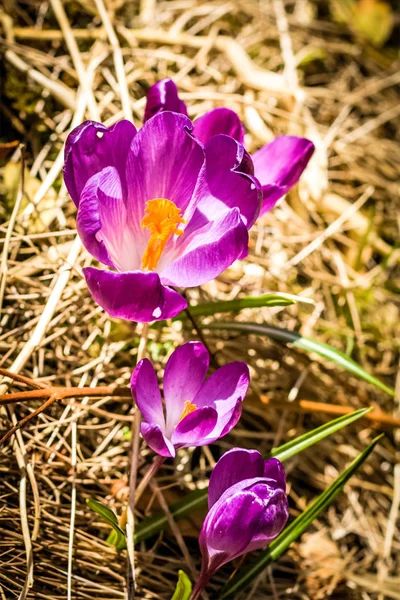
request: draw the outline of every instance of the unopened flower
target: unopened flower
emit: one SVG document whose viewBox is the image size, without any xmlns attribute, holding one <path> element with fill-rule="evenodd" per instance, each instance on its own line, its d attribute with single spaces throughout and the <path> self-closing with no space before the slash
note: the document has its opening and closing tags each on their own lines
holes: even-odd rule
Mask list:
<svg viewBox="0 0 400 600">
<path fill-rule="evenodd" d="M 205 380 L 209 364 L 209 353 L 200 342 L 189 342 L 177 348 L 167 362 L 163 379 L 163 403 L 155 371 L 149 359 L 141 360 L 133 372 L 131 382 L 132 395 L 145 421 L 141 424 L 141 432 L 148 445 L 157 453 L 165 457 L 174 457 L 177 448 L 210 444 L 228 433 L 235 426 L 241 415 L 241 406 L 249 385 L 249 370 L 244 362 L 234 362 L 221 367 Z"/>
<path fill-rule="evenodd" d="M 314 151 L 314 145 L 310 140 L 299 137 L 282 135 L 263 147 L 252 155 L 255 176 L 261 184 L 263 193 L 263 200 L 260 212 L 260 216 L 272 209 L 276 202 L 296 184 L 307 165 Z M 237 114 L 229 109 L 221 107 L 212 110 L 194 121 L 193 133 L 204 145 L 214 136 L 223 134 L 232 137 L 242 145 L 244 141 L 244 128 Z M 179 98 L 177 88 L 172 80 L 166 79 L 158 82 L 149 89 L 147 96 L 147 103 L 145 113 L 145 120 L 151 116 L 163 111 L 173 111 L 187 114 L 186 105 Z"/>
<path fill-rule="evenodd" d="M 284 468 L 278 459 L 271 459 L 264 461 L 259 451 L 234 448 L 223 455 L 214 467 L 210 479 L 208 495 L 209 510 L 200 533 L 199 542 L 202 555 L 202 567 L 199 581 L 194 592 L 194 598 L 211 578 L 214 572 L 223 565 L 239 556 L 256 549 L 264 548 L 281 532 L 287 521 L 289 513 Z"/>
<path fill-rule="evenodd" d="M 204 145 L 192 135 L 192 124 L 185 115 L 174 112 L 162 112 L 147 121 L 138 132 L 129 121 L 121 121 L 109 128 L 89 120 L 75 129 L 68 137 L 65 152 L 64 180 L 77 209 L 77 230 L 87 250 L 99 261 L 113 270 L 104 270 L 88 267 L 84 272 L 89 289 L 96 301 L 112 316 L 136 321 L 147 322 L 175 316 L 188 305 L 182 296 L 169 286 L 186 288 L 200 285 L 216 277 L 236 260 L 247 256 L 248 230 L 258 216 L 262 194 L 259 183 L 248 170 L 248 159 L 242 145 L 232 138 L 225 136 L 215 136 Z M 159 101 L 171 103 L 176 110 L 185 111 L 178 100 L 174 104 L 167 93 Z"/>
</svg>

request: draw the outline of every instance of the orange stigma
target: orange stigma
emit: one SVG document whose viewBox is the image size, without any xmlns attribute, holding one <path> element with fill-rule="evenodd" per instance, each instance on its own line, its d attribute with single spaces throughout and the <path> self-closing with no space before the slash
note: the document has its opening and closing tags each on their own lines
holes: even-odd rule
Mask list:
<svg viewBox="0 0 400 600">
<path fill-rule="evenodd" d="M 181 236 L 184 232 L 178 229 L 179 225 L 187 223 L 182 218 L 180 209 L 170 200 L 163 198 L 155 198 L 147 201 L 145 207 L 145 213 L 140 226 L 150 230 L 150 236 L 142 260 L 142 268 L 154 271 L 161 257 L 163 251 L 170 237 L 175 234 Z"/>
<path fill-rule="evenodd" d="M 196 410 L 197 408 L 196 404 L 194 404 L 189 401 L 185 401 L 184 409 L 180 418 L 179 422 L 183 420 L 184 418 Z"/>
</svg>

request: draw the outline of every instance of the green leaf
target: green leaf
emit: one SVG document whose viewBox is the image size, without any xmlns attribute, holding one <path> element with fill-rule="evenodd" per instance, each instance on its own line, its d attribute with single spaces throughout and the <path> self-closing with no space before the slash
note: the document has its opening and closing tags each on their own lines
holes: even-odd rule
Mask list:
<svg viewBox="0 0 400 600">
<path fill-rule="evenodd" d="M 340 351 L 324 343 L 303 336 L 297 332 L 268 325 L 248 322 L 217 322 L 205 325 L 204 328 L 252 333 L 257 335 L 266 336 L 277 341 L 285 343 L 289 343 L 296 347 L 309 352 L 313 352 L 331 361 L 364 380 L 374 385 L 392 396 L 396 393 L 377 378 L 364 370 L 360 365 Z"/>
<path fill-rule="evenodd" d="M 314 304 L 313 300 L 300 296 L 284 293 L 269 293 L 259 296 L 248 296 L 227 301 L 212 302 L 199 304 L 195 306 L 189 306 L 190 313 L 193 317 L 204 316 L 211 316 L 218 313 L 235 312 L 248 308 L 271 307 L 292 305 L 301 302 Z M 182 319 L 186 314 L 181 313 L 176 318 Z"/>
<path fill-rule="evenodd" d="M 179 577 L 175 591 L 173 596 L 171 600 L 189 600 L 192 590 L 192 586 L 191 582 L 185 572 L 179 569 L 178 573 Z"/>
<path fill-rule="evenodd" d="M 227 301 L 223 301 L 203 303 L 193 306 L 189 306 L 188 309 L 192 317 L 199 317 L 212 316 L 219 313 L 236 312 L 248 308 L 287 306 L 295 304 L 299 302 L 310 304 L 314 304 L 313 300 L 305 297 L 286 293 L 270 293 L 258 296 L 248 296 Z M 171 320 L 175 321 L 182 321 L 188 318 L 186 311 L 183 311 Z M 166 321 L 160 321 L 152 323 L 152 327 L 159 328 L 166 326 Z"/>
<path fill-rule="evenodd" d="M 338 418 L 333 420 L 282 445 L 272 450 L 266 458 L 273 457 L 277 458 L 282 461 L 286 460 L 348 425 L 367 414 L 372 408 L 368 407 Z M 190 493 L 176 504 L 172 505 L 171 510 L 173 516 L 176 520 L 188 516 L 196 510 L 207 506 L 207 489 L 201 489 Z M 168 525 L 168 521 L 164 513 L 159 513 L 151 517 L 147 518 L 138 524 L 135 534 L 135 543 L 139 542 L 152 536 L 158 533 Z"/>
<path fill-rule="evenodd" d="M 90 509 L 101 517 L 106 523 L 112 527 L 115 533 L 111 533 L 107 541 L 112 544 L 116 546 L 117 549 L 122 549 L 126 547 L 125 533 L 120 527 L 117 517 L 113 511 L 108 507 L 102 503 L 92 498 L 88 498 L 86 501 Z"/>
<path fill-rule="evenodd" d="M 106 542 L 111 545 L 116 547 L 117 550 L 121 550 L 126 549 L 127 545 L 126 540 L 126 534 L 122 539 L 120 532 L 116 530 L 112 529 L 110 533 L 106 539 Z"/>
<path fill-rule="evenodd" d="M 296 540 L 305 530 L 333 501 L 342 490 L 347 482 L 368 457 L 378 442 L 384 435 L 383 433 L 375 439 L 324 492 L 279 535 L 275 540 L 271 542 L 268 548 L 259 554 L 252 564 L 238 572 L 222 591 L 221 599 L 236 598 L 238 593 L 246 587 L 270 564 L 285 552 L 292 542 Z"/>
</svg>

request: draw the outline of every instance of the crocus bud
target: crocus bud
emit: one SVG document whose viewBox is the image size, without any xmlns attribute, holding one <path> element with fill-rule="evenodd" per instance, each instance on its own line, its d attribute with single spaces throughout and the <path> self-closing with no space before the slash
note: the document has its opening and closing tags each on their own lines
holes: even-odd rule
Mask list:
<svg viewBox="0 0 400 600">
<path fill-rule="evenodd" d="M 215 466 L 210 479 L 209 490 L 209 511 L 204 521 L 199 540 L 203 560 L 200 579 L 196 587 L 199 593 L 217 569 L 226 563 L 243 554 L 256 549 L 264 548 L 281 532 L 287 521 L 289 513 L 284 469 L 281 463 L 276 459 L 263 460 L 262 456 L 258 451 L 235 448 L 224 454 Z"/>
</svg>

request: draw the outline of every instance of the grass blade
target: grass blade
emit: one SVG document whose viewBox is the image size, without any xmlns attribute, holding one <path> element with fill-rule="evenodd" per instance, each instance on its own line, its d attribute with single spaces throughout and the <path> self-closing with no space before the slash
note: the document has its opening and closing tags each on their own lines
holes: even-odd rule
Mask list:
<svg viewBox="0 0 400 600">
<path fill-rule="evenodd" d="M 194 511 L 207 505 L 207 489 L 203 489 L 199 490 L 196 490 L 190 493 L 181 500 L 171 506 L 171 512 L 174 519 L 180 519 L 191 514 Z M 160 532 L 168 525 L 168 521 L 164 513 L 159 513 L 151 517 L 145 519 L 137 525 L 135 532 L 135 543 L 137 543 Z"/>
<path fill-rule="evenodd" d="M 180 570 L 179 569 L 178 574 L 179 578 L 177 584 L 174 594 L 171 600 L 189 600 L 192 590 L 192 584 L 190 580 L 184 571 Z"/>
<path fill-rule="evenodd" d="M 394 390 L 387 386 L 377 378 L 367 372 L 355 361 L 338 350 L 324 343 L 305 337 L 298 333 L 285 329 L 263 324 L 244 322 L 218 322 L 207 324 L 204 328 L 252 333 L 257 335 L 266 336 L 280 342 L 294 344 L 292 345 L 308 352 L 313 352 L 336 364 L 362 379 L 368 382 L 392 396 L 394 396 Z"/>
<path fill-rule="evenodd" d="M 271 543 L 267 549 L 262 552 L 252 564 L 237 573 L 237 575 L 230 581 L 222 592 L 221 599 L 236 598 L 236 595 L 254 580 L 265 568 L 279 557 L 304 531 L 333 501 L 336 497 L 343 489 L 345 485 L 352 476 L 365 461 L 384 434 L 382 434 L 376 438 L 372 442 L 326 490 Z"/>
<path fill-rule="evenodd" d="M 120 528 L 118 520 L 114 512 L 108 507 L 102 503 L 92 498 L 88 498 L 86 501 L 90 509 L 97 514 L 109 525 L 113 528 L 114 535 L 111 534 L 108 541 L 118 549 L 122 549 L 126 547 L 125 532 Z"/>
<path fill-rule="evenodd" d="M 366 408 L 355 411 L 348 415 L 342 416 L 296 438 L 272 450 L 268 457 L 275 457 L 283 461 L 293 456 L 325 438 L 367 414 L 372 408 Z M 202 489 L 190 493 L 176 504 L 172 505 L 171 510 L 174 519 L 179 519 L 187 516 L 197 509 L 203 508 L 207 506 L 207 489 Z M 151 517 L 145 519 L 137 525 L 135 536 L 135 543 L 141 541 L 158 533 L 168 525 L 167 519 L 164 513 L 159 513 Z"/>
<path fill-rule="evenodd" d="M 266 458 L 271 457 L 277 458 L 282 462 L 295 455 L 301 452 L 307 448 L 329 436 L 360 418 L 364 417 L 368 413 L 372 411 L 374 407 L 367 407 L 353 412 L 347 415 L 342 416 L 329 422 L 286 443 L 272 450 Z"/>
</svg>

